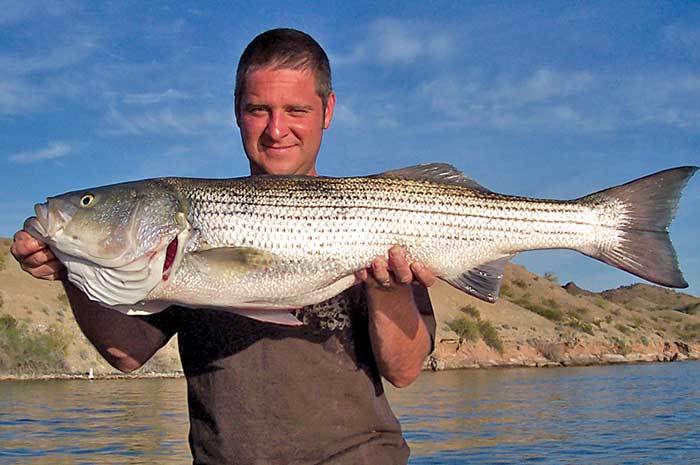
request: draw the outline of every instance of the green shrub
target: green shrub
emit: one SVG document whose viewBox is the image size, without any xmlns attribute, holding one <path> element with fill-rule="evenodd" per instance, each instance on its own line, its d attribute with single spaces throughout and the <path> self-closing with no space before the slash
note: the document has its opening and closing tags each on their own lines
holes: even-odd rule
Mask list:
<svg viewBox="0 0 700 465">
<path fill-rule="evenodd" d="M 30 330 L 26 324 L 19 322 L 11 316 L 3 314 L 0 318 L 0 371 L 5 373 L 20 374 L 30 374 L 62 371 L 68 344 L 67 338 L 58 326 L 52 326 L 45 331 Z"/>
<path fill-rule="evenodd" d="M 487 345 L 492 348 L 498 351 L 499 353 L 503 353 L 503 344 L 497 331 L 489 321 L 484 321 L 482 320 L 478 322 L 478 328 L 482 338 Z"/>
<path fill-rule="evenodd" d="M 588 309 L 584 307 L 578 307 L 574 309 L 573 309 L 571 313 L 572 313 L 578 317 L 582 317 L 589 314 L 589 309 Z"/>
<path fill-rule="evenodd" d="M 634 329 L 638 329 L 644 325 L 644 321 L 642 318 L 635 316 L 634 318 L 633 316 L 632 326 Z"/>
<path fill-rule="evenodd" d="M 571 327 L 575 329 L 586 333 L 590 335 L 594 335 L 594 332 L 592 324 L 588 322 L 580 320 L 580 319 L 572 317 L 567 324 Z"/>
<path fill-rule="evenodd" d="M 695 314 L 700 313 L 700 303 L 694 303 L 678 308 L 677 311 L 688 314 L 692 315 Z"/>
<path fill-rule="evenodd" d="M 499 295 L 502 297 L 507 298 L 511 298 L 513 297 L 513 293 L 511 289 L 506 283 L 502 284 L 499 291 Z"/>
<path fill-rule="evenodd" d="M 473 342 L 480 338 L 490 347 L 501 353 L 503 352 L 503 345 L 497 331 L 489 321 L 481 320 L 477 317 L 477 321 L 464 317 L 458 317 L 446 323 L 447 328 L 456 333 L 459 338 L 459 345 L 466 341 Z"/>
<path fill-rule="evenodd" d="M 479 328 L 476 322 L 468 318 L 463 317 L 459 317 L 445 323 L 448 328 L 459 336 L 459 342 L 460 344 L 465 341 L 475 341 L 480 337 Z"/>
<path fill-rule="evenodd" d="M 700 323 L 694 323 L 690 324 L 686 324 L 682 329 L 679 329 L 679 335 L 682 339 L 687 340 L 696 340 L 700 335 Z"/>
<path fill-rule="evenodd" d="M 558 277 L 554 272 L 549 271 L 544 273 L 544 278 L 551 282 L 556 283 L 558 283 L 559 278 Z"/>
<path fill-rule="evenodd" d="M 527 287 L 527 283 L 524 280 L 520 279 L 517 279 L 512 281 L 512 283 L 516 286 L 522 289 L 524 289 Z"/>
<path fill-rule="evenodd" d="M 0 315 L 0 330 L 9 329 L 15 328 L 17 325 L 17 320 L 13 317 L 11 315 L 3 314 L 4 315 Z"/>
<path fill-rule="evenodd" d="M 515 303 L 543 317 L 553 321 L 562 321 L 564 318 L 564 313 L 560 310 L 547 308 L 541 305 L 535 304 L 525 299 L 519 299 Z"/>
<path fill-rule="evenodd" d="M 632 330 L 630 328 L 623 324 L 616 324 L 615 327 L 617 330 L 626 335 L 627 335 L 631 334 Z"/>
<path fill-rule="evenodd" d="M 626 344 L 625 340 L 621 339 L 622 338 L 612 337 L 613 341 L 617 347 L 618 350 L 620 354 L 625 355 L 626 355 L 630 352 L 630 348 Z"/>
<path fill-rule="evenodd" d="M 550 298 L 551 299 L 545 299 L 541 302 L 544 306 L 549 307 L 553 309 L 558 309 L 560 308 L 560 304 L 555 300 Z"/>
<path fill-rule="evenodd" d="M 478 309 L 473 305 L 470 304 L 465 306 L 460 309 L 461 312 L 465 313 L 471 317 L 478 320 L 480 317 L 480 313 Z"/>
</svg>

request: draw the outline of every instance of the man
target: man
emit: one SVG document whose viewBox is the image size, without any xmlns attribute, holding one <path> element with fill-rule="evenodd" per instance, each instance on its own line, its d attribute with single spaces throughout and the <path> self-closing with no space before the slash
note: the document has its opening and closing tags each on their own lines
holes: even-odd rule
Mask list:
<svg viewBox="0 0 700 465">
<path fill-rule="evenodd" d="M 177 332 L 182 363 L 187 380 L 190 421 L 190 443 L 195 463 L 288 464 L 296 463 L 381 464 L 407 463 L 408 449 L 384 395 L 380 375 L 398 387 L 409 385 L 418 375 L 423 361 L 431 349 L 435 323 L 426 288 L 436 280 L 431 271 L 417 263 L 409 264 L 401 247 L 392 247 L 387 258 L 378 257 L 369 269 L 356 273 L 361 284 L 328 301 L 296 312 L 305 325 L 294 327 L 263 323 L 224 311 L 172 307 L 150 317 L 129 317 L 95 304 L 68 282 L 64 283 L 76 319 L 86 336 L 112 365 L 126 372 L 140 367 Z M 292 174 L 316 176 L 316 160 L 324 131 L 331 124 L 336 98 L 331 88 L 330 69 L 325 52 L 310 36 L 291 29 L 275 29 L 259 35 L 249 44 L 240 59 L 236 80 L 235 113 L 252 174 Z M 62 266 L 45 246 L 22 231 L 17 233 L 11 251 L 26 271 L 39 278 L 54 279 L 61 277 Z"/>
</svg>

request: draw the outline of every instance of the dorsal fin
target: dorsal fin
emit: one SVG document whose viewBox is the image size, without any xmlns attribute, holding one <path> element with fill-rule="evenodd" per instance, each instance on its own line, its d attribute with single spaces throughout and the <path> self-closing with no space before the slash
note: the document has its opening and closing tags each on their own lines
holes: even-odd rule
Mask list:
<svg viewBox="0 0 700 465">
<path fill-rule="evenodd" d="M 376 177 L 396 178 L 420 180 L 425 180 L 447 184 L 453 184 L 483 192 L 492 192 L 479 184 L 451 165 L 444 163 L 430 163 L 428 164 L 423 164 L 392 170 L 374 175 Z"/>
<path fill-rule="evenodd" d="M 504 271 L 505 264 L 513 257 L 510 255 L 494 261 L 478 266 L 455 278 L 442 278 L 447 282 L 456 288 L 487 302 L 493 303 L 497 300 Z"/>
</svg>

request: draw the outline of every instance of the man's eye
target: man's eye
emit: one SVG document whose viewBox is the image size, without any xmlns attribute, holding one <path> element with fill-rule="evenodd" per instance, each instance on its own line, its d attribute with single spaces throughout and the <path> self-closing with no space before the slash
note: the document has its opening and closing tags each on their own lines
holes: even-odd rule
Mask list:
<svg viewBox="0 0 700 465">
<path fill-rule="evenodd" d="M 248 110 L 249 113 L 256 114 L 262 114 L 266 112 L 266 109 L 262 107 L 250 107 Z"/>
</svg>

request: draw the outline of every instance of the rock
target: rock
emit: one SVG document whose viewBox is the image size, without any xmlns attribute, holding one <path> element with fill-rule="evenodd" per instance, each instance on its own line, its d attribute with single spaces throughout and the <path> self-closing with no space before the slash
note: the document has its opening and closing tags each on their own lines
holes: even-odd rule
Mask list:
<svg viewBox="0 0 700 465">
<path fill-rule="evenodd" d="M 607 353 L 609 354 L 602 354 L 601 356 L 601 360 L 605 363 L 623 363 L 627 361 L 626 357 L 624 355 L 618 354 L 613 354 Z"/>
<path fill-rule="evenodd" d="M 428 365 L 432 371 L 440 371 L 444 370 L 446 365 L 444 360 L 441 359 L 434 356 L 435 355 L 430 355 L 427 361 L 426 360 L 426 365 Z"/>
<path fill-rule="evenodd" d="M 680 353 L 687 357 L 687 356 L 690 352 L 689 345 L 685 343 L 680 341 L 679 341 L 674 342 L 674 343 Z"/>
</svg>

